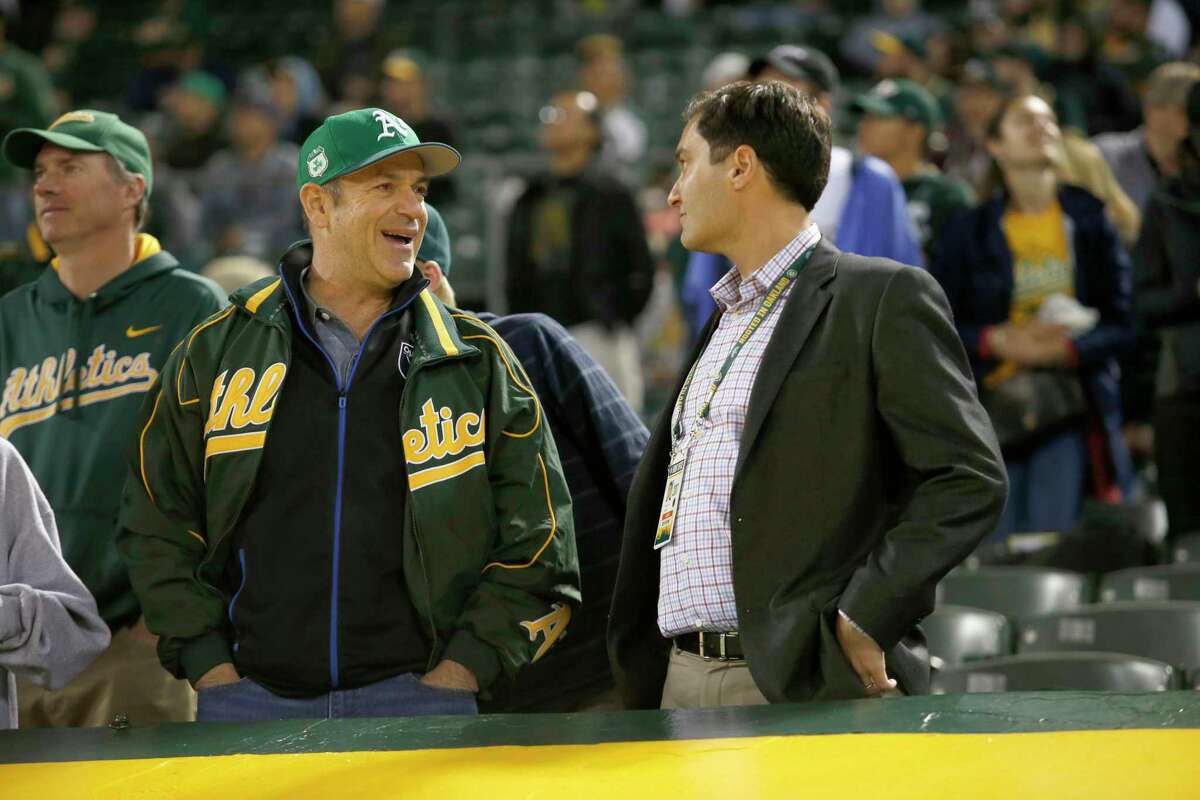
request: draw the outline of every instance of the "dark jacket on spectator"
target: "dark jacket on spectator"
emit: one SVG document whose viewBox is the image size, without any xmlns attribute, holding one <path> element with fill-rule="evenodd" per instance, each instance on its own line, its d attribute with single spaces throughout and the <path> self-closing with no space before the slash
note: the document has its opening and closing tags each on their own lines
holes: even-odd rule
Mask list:
<svg viewBox="0 0 1200 800">
<path fill-rule="evenodd" d="M 1082 189 L 1066 185 L 1060 187 L 1058 198 L 1071 229 L 1071 248 L 1074 264 L 1074 293 L 1082 304 L 1100 311 L 1100 320 L 1092 330 L 1074 340 L 1080 377 L 1092 408 L 1100 420 L 1108 445 L 1109 466 L 1124 494 L 1132 491 L 1133 467 L 1121 434 L 1122 419 L 1119 374 L 1116 357 L 1131 347 L 1135 336 L 1132 323 L 1130 262 L 1100 200 Z M 957 219 L 945 231 L 938 257 L 930 268 L 946 292 L 978 382 L 998 362 L 981 357 L 980 340 L 986 328 L 1009 321 L 1013 288 L 1012 255 L 1001 223 L 1008 199 L 1000 194 Z"/>
<path fill-rule="evenodd" d="M 556 443 L 575 512 L 583 604 L 572 621 L 570 631 L 544 658 L 526 668 L 511 687 L 499 687 L 490 702 L 480 707 L 485 711 L 568 711 L 614 685 L 606 652 L 605 629 L 616 576 L 627 498 L 635 470 L 643 454 L 650 434 L 604 371 L 560 325 L 543 314 L 520 314 L 501 317 L 485 313 L 477 315 L 499 333 L 520 361 L 542 403 Z"/>
<path fill-rule="evenodd" d="M 1136 311 L 1140 325 L 1163 334 L 1158 394 L 1166 395 L 1200 392 L 1200 243 L 1200 187 L 1187 185 L 1179 178 L 1165 183 L 1151 198 L 1146 210 L 1141 235 L 1134 251 Z"/>
<path fill-rule="evenodd" d="M 506 264 L 506 286 L 509 312 L 544 312 L 566 327 L 596 320 L 609 328 L 632 322 L 647 302 L 653 281 L 654 266 L 641 217 L 632 193 L 616 179 L 589 169 L 579 175 L 564 179 L 546 175 L 533 179 L 515 205 L 510 220 Z M 539 205 L 553 192 L 565 192 L 564 206 L 569 207 L 567 243 L 558 260 L 539 255 L 547 243 L 537 240 L 542 224 L 535 218 Z"/>
</svg>

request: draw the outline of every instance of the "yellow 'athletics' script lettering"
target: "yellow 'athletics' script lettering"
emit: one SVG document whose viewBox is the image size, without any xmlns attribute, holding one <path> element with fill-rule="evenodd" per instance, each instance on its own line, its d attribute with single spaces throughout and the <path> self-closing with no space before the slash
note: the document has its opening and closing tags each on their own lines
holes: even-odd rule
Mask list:
<svg viewBox="0 0 1200 800">
<path fill-rule="evenodd" d="M 102 344 L 96 347 L 77 369 L 77 350 L 70 348 L 60 356 L 48 356 L 34 365 L 13 368 L 5 378 L 0 397 L 0 437 L 6 438 L 18 428 L 46 421 L 62 410 L 107 401 L 130 394 L 147 392 L 159 374 L 151 364 L 151 353 L 143 352 L 133 356 L 120 356 Z"/>
<path fill-rule="evenodd" d="M 417 465 L 451 455 L 458 455 L 467 447 L 482 444 L 485 440 L 485 428 L 484 413 L 464 412 L 456 418 L 451 408 L 444 406 L 435 411 L 432 399 L 427 399 L 422 406 L 422 412 L 418 419 L 422 429 L 413 428 L 406 431 L 403 437 L 404 453 L 409 464 Z"/>
<path fill-rule="evenodd" d="M 214 381 L 210 397 L 210 413 L 204 429 L 205 434 L 220 432 L 230 428 L 240 430 L 250 426 L 262 426 L 271 420 L 276 400 L 287 370 L 286 363 L 277 362 L 264 369 L 260 379 L 254 369 L 247 367 L 238 368 L 227 381 L 228 371 L 221 372 Z"/>
</svg>

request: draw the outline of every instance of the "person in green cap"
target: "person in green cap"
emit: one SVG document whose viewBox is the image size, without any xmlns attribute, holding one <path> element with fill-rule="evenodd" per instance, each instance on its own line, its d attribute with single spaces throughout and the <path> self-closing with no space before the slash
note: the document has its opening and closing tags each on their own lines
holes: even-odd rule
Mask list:
<svg viewBox="0 0 1200 800">
<path fill-rule="evenodd" d="M 29 464 L 57 516 L 65 558 L 97 600 L 101 616 L 113 634 L 110 648 L 67 687 L 55 693 L 24 684 L 19 690 L 21 726 L 93 726 L 108 724 L 117 713 L 138 724 L 192 719 L 195 699 L 186 683 L 173 679 L 157 662 L 154 638 L 145 628 L 140 607 L 114 543 L 127 442 L 134 436 L 137 410 L 176 344 L 194 325 L 222 308 L 226 297 L 214 283 L 183 270 L 152 236 L 140 233 L 153 183 L 151 157 L 144 135 L 111 113 L 82 109 L 63 114 L 46 129 L 21 127 L 4 138 L 3 158 L 14 167 L 32 171 L 34 215 L 41 235 L 57 255 L 39 278 L 0 299 L 0 437 L 9 439 Z"/>
<path fill-rule="evenodd" d="M 856 98 L 853 105 L 863 116 L 858 127 L 858 145 L 863 152 L 886 161 L 899 178 L 905 193 L 907 211 L 925 257 L 925 263 L 929 264 L 944 226 L 971 206 L 973 199 L 970 189 L 959 180 L 943 175 L 928 159 L 930 135 L 941 129 L 941 117 L 937 101 L 929 91 L 913 81 L 902 79 L 889 79 L 876 84 L 870 91 Z"/>
<path fill-rule="evenodd" d="M 233 293 L 231 309 L 193 330 L 171 359 L 143 408 L 122 508 L 120 545 L 166 668 L 197 686 L 199 721 L 475 713 L 477 695 L 541 657 L 566 630 L 580 597 L 571 503 L 553 439 L 530 381 L 498 334 L 475 317 L 446 309 L 414 267 L 429 218 L 424 199 L 430 179 L 456 169 L 460 154 L 442 143 L 422 142 L 404 121 L 382 108 L 364 108 L 329 117 L 305 141 L 298 156 L 297 191 L 311 237 L 283 254 L 278 274 Z"/>
</svg>

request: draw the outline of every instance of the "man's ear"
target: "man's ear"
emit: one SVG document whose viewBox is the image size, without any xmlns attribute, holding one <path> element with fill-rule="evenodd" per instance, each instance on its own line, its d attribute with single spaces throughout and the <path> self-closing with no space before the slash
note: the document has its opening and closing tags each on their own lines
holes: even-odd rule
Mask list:
<svg viewBox="0 0 1200 800">
<path fill-rule="evenodd" d="M 129 207 L 136 208 L 146 194 L 147 188 L 147 183 L 143 175 L 134 174 L 133 179 L 126 184 L 125 187 L 128 193 L 128 199 Z"/>
<path fill-rule="evenodd" d="M 730 156 L 729 176 L 734 190 L 740 190 L 746 188 L 761 168 L 760 163 L 754 150 L 747 145 L 739 145 Z"/>
<path fill-rule="evenodd" d="M 443 274 L 439 264 L 435 261 L 431 260 L 423 261 L 417 260 L 417 266 L 421 273 L 429 282 L 429 287 L 430 292 L 436 294 L 441 286 L 443 279 Z"/>
<path fill-rule="evenodd" d="M 314 183 L 308 183 L 300 188 L 299 200 L 309 223 L 310 228 L 323 228 L 328 227 L 328 220 L 331 208 L 332 200 L 320 186 Z"/>
</svg>

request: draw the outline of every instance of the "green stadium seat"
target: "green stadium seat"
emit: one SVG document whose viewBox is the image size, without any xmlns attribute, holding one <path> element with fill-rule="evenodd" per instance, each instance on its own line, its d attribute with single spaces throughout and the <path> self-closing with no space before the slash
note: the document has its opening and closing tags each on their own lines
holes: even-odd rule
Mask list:
<svg viewBox="0 0 1200 800">
<path fill-rule="evenodd" d="M 938 605 L 946 604 L 961 605 L 991 610 L 1015 619 L 1078 607 L 1089 600 L 1089 579 L 1083 574 L 1038 567 L 994 566 L 970 570 L 957 570 L 946 576 L 938 586 L 937 597 Z"/>
<path fill-rule="evenodd" d="M 1101 579 L 1099 596 L 1100 602 L 1127 601 L 1157 601 L 1178 600 L 1200 601 L 1200 563 L 1184 563 L 1125 569 L 1105 574 Z"/>
<path fill-rule="evenodd" d="M 933 694 L 1015 692 L 1020 691 L 1091 691 L 1154 692 L 1181 688 L 1183 683 L 1180 671 L 1160 661 L 1117 653 L 1055 653 L 1009 656 L 981 661 L 941 670 L 934 674 L 932 688 Z"/>
<path fill-rule="evenodd" d="M 1174 563 L 1200 563 L 1200 533 L 1189 533 L 1176 538 L 1171 547 L 1171 558 Z"/>
<path fill-rule="evenodd" d="M 1012 626 L 1004 615 L 989 610 L 952 605 L 939 606 L 929 617 L 921 621 L 921 627 L 925 634 L 930 655 L 940 661 L 940 666 L 954 666 L 969 661 L 1011 654 L 1013 649 L 1013 633 Z"/>
<path fill-rule="evenodd" d="M 1096 651 L 1117 652 L 1157 659 L 1183 669 L 1200 665 L 1200 602 L 1124 602 L 1102 603 L 1026 619 L 1018 627 L 1017 650 L 1019 654 L 1061 651 Z"/>
</svg>

